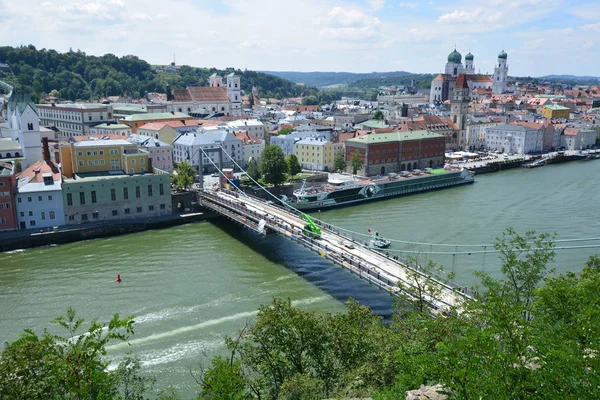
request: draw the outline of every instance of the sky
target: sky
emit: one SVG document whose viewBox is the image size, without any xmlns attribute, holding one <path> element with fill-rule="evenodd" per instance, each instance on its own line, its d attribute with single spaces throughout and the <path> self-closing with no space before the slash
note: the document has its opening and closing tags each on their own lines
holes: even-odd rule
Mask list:
<svg viewBox="0 0 600 400">
<path fill-rule="evenodd" d="M 443 71 L 448 55 L 455 47 L 464 56 L 473 52 L 476 71 L 491 74 L 499 52 L 504 49 L 508 54 L 509 76 L 540 76 L 549 74 L 600 75 L 600 0 L 461 0 L 451 1 L 387 0 L 56 0 L 0 0 L 0 45 L 28 45 L 60 51 L 80 50 L 93 55 L 112 53 L 119 56 L 133 54 L 153 64 L 167 64 L 175 60 L 177 64 L 201 67 L 231 67 L 254 70 L 371 72 L 400 71 L 435 73 Z"/>
</svg>

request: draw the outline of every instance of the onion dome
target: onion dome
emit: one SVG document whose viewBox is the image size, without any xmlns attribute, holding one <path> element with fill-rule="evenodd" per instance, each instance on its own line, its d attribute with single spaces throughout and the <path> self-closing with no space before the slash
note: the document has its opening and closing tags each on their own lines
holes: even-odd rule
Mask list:
<svg viewBox="0 0 600 400">
<path fill-rule="evenodd" d="M 503 50 L 499 53 L 498 58 L 501 59 L 502 59 L 506 60 L 507 58 L 507 53 Z"/>
<path fill-rule="evenodd" d="M 462 57 L 460 53 L 456 51 L 456 48 L 453 52 L 448 55 L 448 62 L 451 63 L 461 63 L 462 59 Z"/>
<path fill-rule="evenodd" d="M 465 61 L 473 61 L 474 59 L 474 55 L 469 52 L 465 57 Z"/>
</svg>

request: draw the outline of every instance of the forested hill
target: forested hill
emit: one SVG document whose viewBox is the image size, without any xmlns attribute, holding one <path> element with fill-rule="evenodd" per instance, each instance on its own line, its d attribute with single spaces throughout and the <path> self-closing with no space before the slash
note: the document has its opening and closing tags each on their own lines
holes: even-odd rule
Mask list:
<svg viewBox="0 0 600 400">
<path fill-rule="evenodd" d="M 283 71 L 262 71 L 268 74 L 272 75 L 298 83 L 302 83 L 306 85 L 320 87 L 344 84 L 342 85 L 354 86 L 353 83 L 359 80 L 366 79 L 398 77 L 405 77 L 413 74 L 405 71 L 385 72 L 360 73 L 338 72 L 305 72 Z"/>
<path fill-rule="evenodd" d="M 24 87 L 31 92 L 35 102 L 43 99 L 50 93 L 64 100 L 88 100 L 91 94 L 94 99 L 106 96 L 115 96 L 129 93 L 134 98 L 140 98 L 145 92 L 164 92 L 167 83 L 176 88 L 190 85 L 207 86 L 207 79 L 212 73 L 226 74 L 234 72 L 242 76 L 241 82 L 243 90 L 249 93 L 253 86 L 258 87 L 260 96 L 267 97 L 296 96 L 306 89 L 286 80 L 270 75 L 253 71 L 229 69 L 223 70 L 183 66 L 176 72 L 158 72 L 147 62 L 133 55 L 118 57 L 112 54 L 100 56 L 88 55 L 81 51 L 72 51 L 61 53 L 54 50 L 38 49 L 31 45 L 19 47 L 0 46 L 0 63 L 6 63 L 10 65 L 11 72 L 0 71 L 0 79 L 11 84 Z"/>
</svg>

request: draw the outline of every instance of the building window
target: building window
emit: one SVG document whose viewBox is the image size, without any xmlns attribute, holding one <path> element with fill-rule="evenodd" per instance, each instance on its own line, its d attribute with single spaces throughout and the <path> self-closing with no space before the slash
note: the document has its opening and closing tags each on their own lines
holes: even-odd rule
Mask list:
<svg viewBox="0 0 600 400">
<path fill-rule="evenodd" d="M 42 196 L 38 196 L 38 201 L 42 201 Z"/>
<path fill-rule="evenodd" d="M 129 188 L 125 187 L 123 189 L 123 196 L 124 200 L 128 200 L 128 189 Z"/>
<path fill-rule="evenodd" d="M 130 213 L 130 209 L 129 208 L 125 208 L 127 209 L 124 209 L 124 213 L 127 215 L 131 214 Z"/>
<path fill-rule="evenodd" d="M 136 210 L 137 213 L 141 213 L 142 211 L 142 207 L 137 207 Z"/>
<path fill-rule="evenodd" d="M 28 202 L 32 202 L 32 197 L 28 197 Z"/>
<path fill-rule="evenodd" d="M 55 211 L 49 211 L 49 218 L 52 220 L 56 219 L 55 218 Z"/>
<path fill-rule="evenodd" d="M 112 210 L 112 216 L 117 216 L 118 214 L 118 210 Z"/>
<path fill-rule="evenodd" d="M 151 205 L 148 207 L 149 211 L 154 211 L 154 207 L 155 206 Z"/>
<path fill-rule="evenodd" d="M 46 219 L 46 214 L 43 210 L 41 213 L 41 219 L 44 220 Z"/>
<path fill-rule="evenodd" d="M 30 225 L 31 227 L 35 227 L 36 225 L 36 221 L 34 220 L 30 220 Z"/>
<path fill-rule="evenodd" d="M 88 215 L 86 214 L 81 214 L 81 220 L 84 221 L 88 221 Z"/>
<path fill-rule="evenodd" d="M 159 195 L 162 195 L 160 196 L 164 195 L 164 185 L 165 184 L 161 183 L 159 185 Z"/>
<path fill-rule="evenodd" d="M 112 188 L 111 191 L 111 201 L 116 201 L 116 189 Z"/>
<path fill-rule="evenodd" d="M 11 203 L 7 203 L 5 204 L 7 209 L 10 209 L 12 207 Z"/>
<path fill-rule="evenodd" d="M 98 219 L 99 217 L 99 213 L 97 212 L 93 212 L 92 215 L 92 219 Z"/>
<path fill-rule="evenodd" d="M 83 205 L 85 204 L 85 193 L 83 192 L 81 192 L 79 193 L 80 197 L 80 204 Z"/>
<path fill-rule="evenodd" d="M 74 221 L 75 217 L 74 215 L 69 215 L 68 220 L 70 221 Z"/>
<path fill-rule="evenodd" d="M 6 219 L 4 217 L 0 217 L 0 225 L 2 225 L 6 224 Z"/>
<path fill-rule="evenodd" d="M 166 209 L 166 205 L 164 204 L 160 204 L 160 209 L 162 210 Z"/>
<path fill-rule="evenodd" d="M 33 215 L 33 211 L 29 211 L 28 214 L 31 218 Z"/>
<path fill-rule="evenodd" d="M 141 196 L 141 191 L 140 186 L 136 186 L 136 198 L 140 198 Z"/>
<path fill-rule="evenodd" d="M 52 195 L 48 195 L 48 201 L 52 201 L 53 200 L 53 196 Z"/>
<path fill-rule="evenodd" d="M 22 200 L 19 196 L 19 198 L 17 198 L 17 202 L 20 203 L 22 202 Z"/>
<path fill-rule="evenodd" d="M 94 204 L 97 202 L 96 191 L 91 191 L 91 203 Z"/>
<path fill-rule="evenodd" d="M 83 156 L 83 152 L 80 151 L 76 154 L 80 157 Z"/>
<path fill-rule="evenodd" d="M 67 193 L 67 204 L 68 206 L 72 206 L 73 205 L 72 194 L 73 193 Z"/>
</svg>

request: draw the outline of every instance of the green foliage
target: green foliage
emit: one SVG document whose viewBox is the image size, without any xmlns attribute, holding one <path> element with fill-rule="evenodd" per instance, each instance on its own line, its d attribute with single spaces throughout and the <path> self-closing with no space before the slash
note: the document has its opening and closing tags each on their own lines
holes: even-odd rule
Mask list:
<svg viewBox="0 0 600 400">
<path fill-rule="evenodd" d="M 267 145 L 261 153 L 260 164 L 260 169 L 263 176 L 263 181 L 267 184 L 279 185 L 285 181 L 286 177 L 286 173 L 288 168 L 283 151 L 278 145 Z"/>
<path fill-rule="evenodd" d="M 295 130 L 294 129 L 293 127 L 288 127 L 281 129 L 278 133 L 278 135 L 286 135 L 291 133 Z"/>
<path fill-rule="evenodd" d="M 362 169 L 363 163 L 363 162 L 358 151 L 355 151 L 352 155 L 350 161 L 350 165 L 354 174 L 356 174 L 358 170 Z"/>
<path fill-rule="evenodd" d="M 34 95 L 35 101 L 39 101 L 51 93 L 63 100 L 89 100 L 91 96 L 96 99 L 103 96 L 130 95 L 134 98 L 141 98 L 147 92 L 165 92 L 167 83 L 174 88 L 196 85 L 205 86 L 210 74 L 217 73 L 223 75 L 233 72 L 241 76 L 242 90 L 249 94 L 253 86 L 258 87 L 260 95 L 272 97 L 279 96 L 299 96 L 304 89 L 289 81 L 270 75 L 253 71 L 232 69 L 218 70 L 214 68 L 196 68 L 183 65 L 178 72 L 156 72 L 149 63 L 132 55 L 118 57 L 112 54 L 106 54 L 102 56 L 91 56 L 81 51 L 61 53 L 54 50 L 38 49 L 31 45 L 13 48 L 9 46 L 0 47 L 0 62 L 9 63 L 13 74 L 0 71 L 0 79 L 14 85 L 18 84 Z"/>
<path fill-rule="evenodd" d="M 261 174 L 260 169 L 258 164 L 254 158 L 251 158 L 248 163 L 247 174 L 249 177 L 256 181 L 257 181 L 261 178 Z"/>
<path fill-rule="evenodd" d="M 302 105 L 317 105 L 319 104 L 319 100 L 317 96 L 314 96 L 310 95 L 312 96 L 307 96 L 302 98 Z"/>
<path fill-rule="evenodd" d="M 201 384 L 202 392 L 199 398 L 205 400 L 239 400 L 252 398 L 246 392 L 246 384 L 241 365 L 239 360 L 231 361 L 219 356 L 215 356 L 212 360 L 210 368 L 203 374 Z"/>
<path fill-rule="evenodd" d="M 20 398 L 33 399 L 66 398 L 80 399 L 95 398 L 117 398 L 127 393 L 126 399 L 138 399 L 144 393 L 151 382 L 138 376 L 139 365 L 137 361 L 128 359 L 114 373 L 107 370 L 108 362 L 105 358 L 107 345 L 113 341 L 127 341 L 129 335 L 133 333 L 133 317 L 121 318 L 116 313 L 108 324 L 101 324 L 94 319 L 87 330 L 82 332 L 82 327 L 85 321 L 76 317 L 75 311 L 69 307 L 66 316 L 57 318 L 53 322 L 66 331 L 66 336 L 52 334 L 46 330 L 41 336 L 27 329 L 17 341 L 7 344 L 0 356 L 0 398 Z M 128 374 L 122 375 L 126 369 Z"/>
<path fill-rule="evenodd" d="M 396 373 L 393 361 L 393 350 L 395 346 L 391 333 L 383 324 L 380 318 L 375 316 L 366 308 L 353 301 L 347 302 L 347 313 L 318 315 L 313 312 L 306 312 L 292 306 L 290 300 L 274 299 L 271 304 L 260 308 L 255 324 L 242 331 L 238 340 L 227 339 L 228 346 L 232 352 L 232 359 L 238 360 L 245 373 L 245 387 L 253 392 L 256 397 L 274 399 L 317 399 L 333 396 L 362 396 L 372 391 L 375 386 L 392 384 Z M 211 371 L 222 367 L 223 360 L 213 360 Z"/>
<path fill-rule="evenodd" d="M 299 174 L 302 170 L 302 168 L 300 164 L 296 155 L 295 154 L 291 154 L 286 157 L 286 162 L 288 170 L 288 172 L 292 179 L 293 179 L 295 175 Z"/>
<path fill-rule="evenodd" d="M 381 110 L 376 110 L 373 115 L 373 119 L 378 120 L 383 120 L 386 118 Z"/>
<path fill-rule="evenodd" d="M 344 171 L 346 167 L 346 163 L 344 151 L 340 149 L 336 151 L 334 158 L 334 169 L 337 171 Z"/>
<path fill-rule="evenodd" d="M 178 190 L 188 190 L 190 186 L 194 183 L 194 179 L 196 172 L 195 168 L 191 164 L 186 161 L 177 164 L 176 173 L 171 176 L 171 180 L 172 182 Z"/>
</svg>

